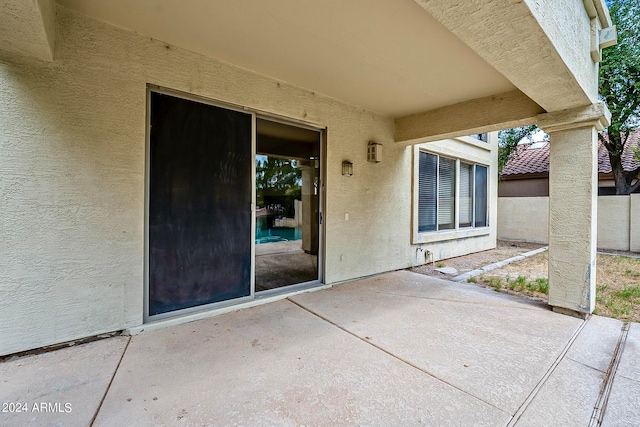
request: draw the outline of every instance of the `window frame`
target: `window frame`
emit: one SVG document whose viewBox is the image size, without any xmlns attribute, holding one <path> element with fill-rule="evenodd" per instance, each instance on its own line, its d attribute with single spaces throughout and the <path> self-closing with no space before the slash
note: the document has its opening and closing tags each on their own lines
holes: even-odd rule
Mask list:
<svg viewBox="0 0 640 427">
<path fill-rule="evenodd" d="M 491 166 L 479 159 L 472 159 L 419 147 L 414 150 L 413 193 L 412 243 L 417 244 L 456 239 L 490 234 L 490 191 L 491 183 L 489 179 Z M 436 230 L 419 231 L 419 210 L 420 176 L 420 152 L 436 156 L 436 176 L 436 194 L 439 198 L 440 178 L 440 158 L 455 160 L 454 193 L 454 229 L 439 229 L 437 218 L 441 202 L 436 202 Z M 471 224 L 467 226 L 460 226 L 460 216 L 461 202 L 460 197 L 461 181 L 461 164 L 472 166 L 471 173 L 473 182 L 472 193 Z M 476 226 L 476 172 L 477 166 L 485 168 L 487 173 L 486 193 L 486 224 L 482 226 Z"/>
<path fill-rule="evenodd" d="M 484 132 L 486 133 L 472 134 L 468 136 L 472 138 L 485 143 L 488 143 L 488 133 Z"/>
</svg>

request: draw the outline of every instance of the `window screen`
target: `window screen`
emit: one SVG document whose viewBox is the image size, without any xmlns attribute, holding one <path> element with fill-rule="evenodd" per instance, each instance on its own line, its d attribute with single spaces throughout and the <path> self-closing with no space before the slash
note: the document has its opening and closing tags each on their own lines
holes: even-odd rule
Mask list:
<svg viewBox="0 0 640 427">
<path fill-rule="evenodd" d="M 149 316 L 249 295 L 251 282 L 251 219 L 252 183 L 251 179 L 252 157 L 252 115 L 158 93 L 152 92 L 150 98 L 149 257 Z"/>
<path fill-rule="evenodd" d="M 425 232 L 441 230 L 452 230 L 470 227 L 488 227 L 488 167 L 469 163 L 420 151 L 418 151 L 418 232 Z"/>
<path fill-rule="evenodd" d="M 453 229 L 455 225 L 455 176 L 456 160 L 440 157 L 439 162 L 439 183 L 438 200 L 439 204 L 438 215 L 438 230 L 449 229 Z"/>
<path fill-rule="evenodd" d="M 436 231 L 437 193 L 437 168 L 438 160 L 437 156 L 423 152 L 419 152 L 419 186 L 418 209 L 418 232 Z"/>
<path fill-rule="evenodd" d="M 474 227 L 483 227 L 488 225 L 487 220 L 487 195 L 488 191 L 487 174 L 487 167 L 478 165 L 476 165 L 475 169 L 475 222 Z"/>
<path fill-rule="evenodd" d="M 459 207 L 459 227 L 468 227 L 472 226 L 473 216 L 473 186 L 474 182 L 473 165 L 469 164 L 460 163 L 460 176 Z"/>
</svg>

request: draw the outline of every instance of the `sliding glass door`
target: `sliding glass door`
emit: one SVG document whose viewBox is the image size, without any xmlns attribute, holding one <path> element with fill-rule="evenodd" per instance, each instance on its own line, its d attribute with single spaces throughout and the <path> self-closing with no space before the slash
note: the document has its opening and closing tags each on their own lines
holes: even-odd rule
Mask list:
<svg viewBox="0 0 640 427">
<path fill-rule="evenodd" d="M 175 311 L 251 295 L 252 269 L 252 221 L 253 115 L 246 113 L 177 97 L 154 91 L 149 91 L 148 214 L 148 317 Z"/>
<path fill-rule="evenodd" d="M 320 213 L 320 177 L 321 135 L 320 131 L 258 117 L 256 127 L 256 181 L 255 292 L 269 292 L 293 285 L 309 284 L 319 281 Z"/>
</svg>

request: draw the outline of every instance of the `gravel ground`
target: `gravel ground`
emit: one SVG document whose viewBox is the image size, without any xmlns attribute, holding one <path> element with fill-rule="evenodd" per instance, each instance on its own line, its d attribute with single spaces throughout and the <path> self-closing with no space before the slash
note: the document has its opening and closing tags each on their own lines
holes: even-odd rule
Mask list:
<svg viewBox="0 0 640 427">
<path fill-rule="evenodd" d="M 599 249 L 597 264 L 596 308 L 594 314 L 615 318 L 624 321 L 640 322 L 640 254 L 626 251 Z M 548 253 L 545 252 L 482 274 L 471 279 L 469 281 L 483 287 L 514 295 L 518 295 L 545 303 L 548 303 Z M 496 249 L 445 260 L 410 269 L 415 272 L 445 279 L 449 279 L 460 274 L 537 249 L 543 245 L 516 242 L 498 241 Z M 444 274 L 436 270 L 443 267 L 453 267 L 456 271 L 449 274 Z"/>
<path fill-rule="evenodd" d="M 411 268 L 410 271 L 426 275 L 447 279 L 490 264 L 508 259 L 539 248 L 547 245 L 531 243 L 515 242 L 498 240 L 496 248 L 459 257 L 447 259 L 442 261 L 427 264 L 417 267 Z M 456 273 L 449 274 L 441 273 L 435 269 L 443 267 L 451 267 L 455 269 Z"/>
</svg>

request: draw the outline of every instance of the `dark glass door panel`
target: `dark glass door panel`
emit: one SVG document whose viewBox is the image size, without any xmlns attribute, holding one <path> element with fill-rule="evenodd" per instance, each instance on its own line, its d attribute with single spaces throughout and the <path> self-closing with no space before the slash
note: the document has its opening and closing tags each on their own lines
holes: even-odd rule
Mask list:
<svg viewBox="0 0 640 427">
<path fill-rule="evenodd" d="M 149 316 L 250 295 L 251 291 L 251 249 L 252 143 L 252 115 L 154 92 L 150 93 L 150 171 L 149 194 Z"/>
</svg>

